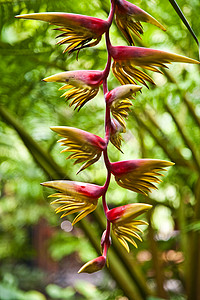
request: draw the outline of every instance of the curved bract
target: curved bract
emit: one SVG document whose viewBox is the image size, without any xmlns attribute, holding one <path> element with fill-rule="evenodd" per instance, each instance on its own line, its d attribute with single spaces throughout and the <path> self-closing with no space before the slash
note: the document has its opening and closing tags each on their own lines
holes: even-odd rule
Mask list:
<svg viewBox="0 0 200 300">
<path fill-rule="evenodd" d="M 111 171 L 114 176 L 117 183 L 122 187 L 133 191 L 141 194 L 148 195 L 148 192 L 151 192 L 151 189 L 158 189 L 153 183 L 159 183 L 162 181 L 156 176 L 165 176 L 159 172 L 162 171 L 166 171 L 165 167 L 168 167 L 174 165 L 174 163 L 168 161 L 153 159 L 138 159 L 132 160 L 122 161 L 111 163 Z"/>
<path fill-rule="evenodd" d="M 120 86 L 112 90 L 105 95 L 105 99 L 107 104 L 110 108 L 113 116 L 119 123 L 122 127 L 126 128 L 126 124 L 124 118 L 128 118 L 128 112 L 130 111 L 130 107 L 134 104 L 130 101 L 134 99 L 132 95 L 141 90 L 142 87 L 140 86 L 135 85 L 131 84 L 126 84 L 128 85 Z"/>
<path fill-rule="evenodd" d="M 135 238 L 141 241 L 143 241 L 138 233 L 143 233 L 141 229 L 136 226 L 141 225 L 147 225 L 149 224 L 144 221 L 140 220 L 134 220 L 136 217 L 151 209 L 152 206 L 147 204 L 141 203 L 133 203 L 135 204 L 130 204 L 118 207 L 112 209 L 107 212 L 107 216 L 108 220 L 112 223 L 112 230 L 115 235 L 118 239 L 120 243 L 124 246 L 127 251 L 129 252 L 129 247 L 127 242 L 129 242 L 137 248 L 137 243 L 132 239 Z"/>
<path fill-rule="evenodd" d="M 58 141 L 61 145 L 67 147 L 60 153 L 67 152 L 73 152 L 67 159 L 76 159 L 75 164 L 86 162 L 82 166 L 77 173 L 81 171 L 98 161 L 100 157 L 102 152 L 106 148 L 106 144 L 103 138 L 83 130 L 71 127 L 60 126 L 51 127 L 51 129 L 56 132 L 64 138 Z"/>
<path fill-rule="evenodd" d="M 75 105 L 75 110 L 77 107 L 79 111 L 89 100 L 90 100 L 94 98 L 97 94 L 99 90 L 99 86 L 102 84 L 103 78 L 103 73 L 102 71 L 94 70 L 90 71 L 86 70 L 81 70 L 77 71 L 71 71 L 63 72 L 44 78 L 43 81 L 48 82 L 61 82 L 66 84 L 59 89 L 59 90 L 63 90 L 67 89 L 67 91 L 60 97 L 65 97 L 66 101 L 71 100 L 70 106 Z"/>
<path fill-rule="evenodd" d="M 115 17 L 116 23 L 118 27 L 130 44 L 130 45 L 134 45 L 134 40 L 133 35 L 135 35 L 141 38 L 141 34 L 143 34 L 143 28 L 140 22 L 144 22 L 152 24 L 158 27 L 164 31 L 166 30 L 156 19 L 146 12 L 140 8 L 133 4 L 125 0 L 116 0 L 116 10 Z"/>
<path fill-rule="evenodd" d="M 125 128 L 121 126 L 121 125 L 116 119 L 112 118 L 111 121 L 110 137 L 110 141 L 117 149 L 123 153 L 121 149 L 121 144 L 123 140 L 123 137 L 122 139 L 121 134 L 126 132 Z"/>
<path fill-rule="evenodd" d="M 101 19 L 83 15 L 67 13 L 57 12 L 47 12 L 43 13 L 24 14 L 16 16 L 16 18 L 36 20 L 44 21 L 48 22 L 53 25 L 62 26 L 55 29 L 63 32 L 56 37 L 61 39 L 57 43 L 58 45 L 69 43 L 69 46 L 63 51 L 65 52 L 72 53 L 73 51 L 80 50 L 83 48 L 95 46 L 100 42 L 102 34 L 107 30 L 109 26 L 108 22 Z"/>
<path fill-rule="evenodd" d="M 61 218 L 74 213 L 80 212 L 75 218 L 72 224 L 73 225 L 79 221 L 87 215 L 96 209 L 98 198 L 102 195 L 103 191 L 103 187 L 97 185 L 81 182 L 72 181 L 64 180 L 59 180 L 55 181 L 49 181 L 40 184 L 50 188 L 56 189 L 60 193 L 54 193 L 48 197 L 53 197 L 58 198 L 50 203 L 52 204 L 59 205 L 55 210 L 57 214 L 58 213 L 62 212 Z"/>
<path fill-rule="evenodd" d="M 137 67 L 156 72 L 163 73 L 156 67 L 161 67 L 168 68 L 165 64 L 169 64 L 172 62 L 178 62 L 187 63 L 200 64 L 200 62 L 196 60 L 180 55 L 175 54 L 164 51 L 141 47 L 121 46 L 110 46 L 110 53 L 114 61 L 112 67 L 113 73 L 118 80 L 119 80 L 121 84 L 136 84 L 137 81 L 148 87 L 146 82 L 151 82 L 149 83 L 155 84 L 151 77 L 139 69 Z"/>
</svg>

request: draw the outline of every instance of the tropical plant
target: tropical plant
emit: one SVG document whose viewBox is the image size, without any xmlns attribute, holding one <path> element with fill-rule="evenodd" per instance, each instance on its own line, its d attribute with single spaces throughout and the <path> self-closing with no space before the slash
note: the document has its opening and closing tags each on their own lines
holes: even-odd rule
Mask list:
<svg viewBox="0 0 200 300">
<path fill-rule="evenodd" d="M 62 181 L 45 182 L 41 185 L 56 189 L 60 192 L 50 196 L 59 198 L 51 203 L 60 205 L 55 212 L 64 212 L 61 217 L 80 211 L 79 215 L 74 219 L 73 224 L 80 220 L 88 214 L 96 209 L 98 198 L 101 197 L 107 224 L 106 230 L 103 234 L 101 239 L 102 255 L 86 264 L 78 271 L 92 273 L 103 268 L 106 262 L 107 252 L 111 244 L 111 239 L 110 235 L 111 223 L 115 234 L 124 247 L 129 251 L 127 241 L 137 247 L 136 243 L 130 236 L 141 239 L 137 232 L 141 232 L 136 225 L 143 225 L 143 221 L 133 221 L 133 219 L 151 208 L 149 204 L 135 204 L 109 209 L 106 202 L 106 193 L 110 182 L 111 172 L 115 177 L 117 183 L 123 187 L 139 193 L 146 194 L 157 187 L 151 182 L 160 183 L 156 176 L 162 176 L 159 172 L 166 169 L 162 169 L 174 164 L 166 161 L 144 159 L 111 163 L 108 157 L 107 147 L 111 137 L 114 145 L 120 150 L 121 144 L 121 137 L 115 138 L 115 136 L 120 134 L 121 126 L 125 131 L 126 125 L 123 117 L 127 117 L 131 105 L 132 94 L 142 88 L 135 83 L 138 81 L 148 87 L 146 81 L 155 84 L 153 80 L 136 66 L 156 72 L 162 72 L 155 67 L 166 67 L 165 63 L 176 62 L 182 62 L 200 64 L 196 60 L 163 51 L 133 46 L 112 46 L 109 35 L 109 30 L 115 14 L 117 25 L 130 43 L 134 45 L 133 36 L 143 33 L 141 21 L 151 23 L 165 30 L 163 26 L 147 13 L 126 0 L 111 0 L 111 7 L 108 19 L 104 20 L 87 16 L 65 13 L 43 13 L 18 15 L 17 18 L 45 21 L 62 27 L 55 28 L 62 32 L 58 37 L 62 38 L 57 44 L 70 44 L 64 51 L 70 53 L 77 51 L 77 57 L 80 50 L 97 45 L 100 41 L 103 34 L 105 34 L 108 58 L 104 71 L 80 71 L 60 73 L 49 77 L 43 80 L 68 83 L 61 88 L 68 90 L 63 95 L 67 99 L 73 99 L 70 105 L 76 104 L 79 109 L 90 100 L 96 96 L 99 87 L 102 83 L 106 107 L 105 120 L 105 135 L 104 139 L 90 133 L 75 128 L 61 127 L 51 128 L 65 138 L 61 141 L 66 148 L 64 152 L 74 152 L 67 158 L 76 159 L 76 163 L 86 162 L 78 172 L 82 171 L 98 160 L 103 152 L 105 166 L 107 170 L 107 176 L 104 186 L 97 186 L 85 183 Z M 107 80 L 111 65 L 111 59 L 115 60 L 112 66 L 113 73 L 123 86 L 109 91 Z M 111 111 L 115 118 L 111 120 Z"/>
<path fill-rule="evenodd" d="M 138 123 L 141 128 L 141 147 L 145 153 L 144 145 L 142 139 L 143 129 L 147 130 L 160 145 L 164 136 L 158 137 L 152 131 L 153 126 L 158 126 L 145 109 L 146 116 L 151 125 L 147 125 L 137 106 L 134 110 L 130 110 L 132 103 L 132 93 L 141 90 L 141 86 L 136 85 L 137 81 L 146 86 L 155 82 L 152 78 L 141 69 L 160 72 L 156 67 L 164 67 L 168 63 L 175 60 L 183 62 L 197 63 L 198 62 L 179 55 L 170 54 L 165 51 L 151 50 L 147 48 L 131 46 L 112 46 L 109 40 L 109 35 L 115 4 L 116 6 L 116 22 L 129 42 L 133 44 L 132 32 L 137 34 L 142 32 L 140 21 L 148 21 L 164 30 L 160 23 L 140 9 L 125 1 L 112 1 L 112 7 L 107 21 L 85 16 L 82 19 L 80 15 L 65 14 L 69 27 L 64 28 L 63 23 L 54 19 L 45 19 L 54 24 L 63 26 L 61 36 L 62 40 L 59 44 L 67 42 L 70 44 L 66 51 L 72 52 L 77 50 L 79 52 L 82 48 L 91 47 L 99 43 L 103 33 L 106 37 L 108 58 L 106 68 L 102 71 L 68 71 L 45 78 L 44 81 L 55 81 L 67 83 L 60 89 L 67 89 L 63 96 L 79 109 L 97 95 L 99 88 L 103 85 L 106 108 L 105 137 L 103 138 L 74 127 L 55 126 L 51 128 L 64 138 L 60 141 L 66 148 L 62 152 L 72 152 L 69 158 L 76 159 L 75 163 L 84 163 L 78 172 L 83 170 L 99 160 L 103 153 L 106 168 L 108 172 L 106 183 L 101 186 L 94 184 L 57 180 L 66 176 L 52 161 L 50 157 L 47 158 L 48 166 L 42 162 L 46 154 L 42 149 L 38 148 L 31 139 L 21 133 L 21 138 L 28 143 L 32 143 L 34 151 L 32 153 L 34 158 L 51 177 L 57 179 L 56 181 L 49 181 L 43 184 L 56 189 L 61 193 L 54 194 L 57 199 L 52 202 L 62 205 L 57 208 L 57 212 L 61 212 L 65 215 L 82 211 L 75 219 L 74 223 L 96 208 L 98 198 L 102 196 L 104 210 L 107 221 L 107 228 L 102 237 L 101 243 L 103 254 L 85 265 L 80 271 L 93 272 L 105 266 L 107 250 L 110 246 L 110 226 L 112 225 L 113 232 L 125 248 L 129 249 L 127 241 L 135 245 L 135 241 L 130 236 L 140 239 L 138 225 L 147 224 L 143 221 L 133 220 L 140 213 L 149 209 L 154 202 L 144 198 L 139 198 L 148 201 L 148 204 L 137 203 L 125 205 L 109 210 L 106 202 L 109 192 L 108 187 L 112 173 L 120 186 L 146 196 L 151 189 L 155 189 L 154 183 L 159 183 L 161 179 L 157 179 L 164 167 L 172 165 L 169 161 L 145 159 L 123 161 L 111 163 L 107 155 L 107 148 L 109 141 L 119 150 L 121 150 L 122 136 L 126 129 L 125 119 L 129 113 L 131 118 L 135 118 L 134 123 Z M 182 155 L 172 151 L 163 145 L 162 147 L 169 158 L 179 166 L 192 167 Z M 113 73 L 123 86 L 118 87 L 108 91 L 107 82 L 112 58 L 114 62 L 112 66 Z M 136 281 L 140 282 L 138 286 L 142 295 L 152 294 L 143 285 L 136 274 Z M 193 147 L 184 135 L 182 128 L 174 116 L 174 122 L 180 128 L 180 132 L 191 150 Z M 195 150 L 193 152 L 195 171 L 199 165 Z M 47 14 L 37 14 L 38 18 L 43 17 L 54 18 L 51 13 Z M 1 115 L 12 123 L 3 108 Z M 126 287 L 126 294 L 131 298 L 134 294 Z M 175 116 L 166 103 L 166 108 L 170 115 Z M 79 31 L 81 36 L 71 30 L 71 26 Z M 35 14 L 29 14 L 26 18 L 37 18 Z M 101 28 L 93 29 L 91 23 L 100 26 Z M 22 133 L 22 129 L 13 122 L 18 131 Z M 138 18 L 142 15 L 141 19 L 135 18 L 134 9 L 136 10 Z M 63 19 L 63 15 L 56 14 L 56 17 Z M 124 254 L 120 261 L 127 260 Z M 109 259 L 111 271 L 113 261 Z M 113 120 L 109 117 L 112 112 Z M 80 30 L 80 26 L 84 27 L 84 30 Z M 113 246 L 115 249 L 115 243 L 113 238 Z"/>
</svg>

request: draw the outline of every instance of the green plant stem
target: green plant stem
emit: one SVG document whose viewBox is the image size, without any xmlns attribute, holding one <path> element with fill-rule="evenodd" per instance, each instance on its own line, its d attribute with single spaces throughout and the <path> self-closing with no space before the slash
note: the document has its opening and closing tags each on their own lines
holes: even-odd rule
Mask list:
<svg viewBox="0 0 200 300">
<path fill-rule="evenodd" d="M 144 115 L 148 118 L 148 120 L 152 123 L 148 126 L 152 128 L 152 126 L 156 127 L 157 131 L 159 132 L 160 138 L 161 139 L 163 140 L 162 145 L 164 144 L 166 145 L 165 149 L 167 149 L 167 145 L 169 144 L 172 145 L 172 143 L 162 130 L 156 121 L 156 120 L 149 111 L 146 110 L 148 109 L 144 109 L 143 111 Z M 171 153 L 172 157 L 174 155 L 176 157 L 180 159 L 181 158 L 184 164 L 186 163 L 185 160 L 180 151 L 174 144 L 173 147 L 173 153 Z M 195 166 L 194 167 L 195 169 Z"/>
<path fill-rule="evenodd" d="M 149 249 L 152 255 L 152 261 L 154 269 L 156 285 L 156 289 L 157 291 L 156 295 L 163 298 L 167 299 L 167 294 L 164 289 L 164 277 L 161 259 L 161 255 L 159 250 L 158 249 L 158 245 L 155 240 L 154 237 L 155 235 L 151 220 L 153 211 L 151 210 L 147 212 L 147 220 L 149 225 L 148 228 L 148 233 Z M 146 156 L 146 150 L 143 144 L 143 134 L 142 136 L 143 131 L 141 129 L 140 143 L 142 152 L 140 157 L 145 158 Z M 142 200 L 141 202 L 152 204 L 152 199 L 148 199 L 150 198 L 142 195 Z M 154 207 L 155 209 L 155 205 L 154 203 Z"/>
<path fill-rule="evenodd" d="M 187 282 L 188 300 L 197 300 L 199 299 L 200 291 L 200 284 L 199 286 L 200 278 L 200 271 L 199 267 L 200 263 L 200 231 L 193 231 L 191 237 L 190 250 L 188 253 L 189 257 L 189 261 L 187 273 L 186 272 L 187 278 Z M 194 217 L 193 222 L 198 221 L 199 223 L 200 219 L 200 176 L 196 184 L 195 197 L 196 202 L 195 205 Z"/>
<path fill-rule="evenodd" d="M 12 126 L 18 134 L 23 142 L 24 144 L 30 152 L 35 161 L 43 170 L 50 178 L 58 179 L 59 178 L 66 178 L 66 174 L 63 171 L 52 158 L 47 151 L 43 148 L 37 143 L 35 141 L 25 130 L 23 126 L 21 124 L 17 119 L 17 117 L 11 114 L 5 107 L 1 106 L 0 107 L 0 116 L 4 119 L 7 124 Z"/>
<path fill-rule="evenodd" d="M 150 210 L 147 214 L 148 218 L 149 228 L 148 233 L 150 250 L 152 255 L 152 260 L 155 273 L 155 278 L 157 286 L 157 296 L 166 299 L 168 298 L 167 295 L 166 291 L 164 289 L 164 277 L 162 263 L 161 259 L 161 255 L 158 249 L 157 244 L 154 238 L 154 231 L 152 226 L 151 221 L 152 212 Z"/>
<path fill-rule="evenodd" d="M 129 114 L 132 115 L 140 127 L 144 128 L 151 136 L 155 141 L 161 148 L 164 152 L 169 158 L 172 161 L 177 165 L 186 167 L 192 170 L 195 170 L 195 165 L 192 164 L 184 159 L 180 152 L 177 153 L 174 148 L 170 149 L 169 148 L 170 143 L 169 142 L 165 135 L 159 136 L 156 134 L 154 129 L 137 114 L 137 112 L 133 111 Z"/>
<path fill-rule="evenodd" d="M 187 233 L 186 230 L 187 223 L 186 222 L 186 214 L 187 208 L 188 196 L 185 192 L 184 189 L 182 190 L 180 190 L 180 202 L 179 207 L 177 210 L 177 215 L 178 229 L 180 233 L 180 249 L 182 249 L 184 258 L 183 266 L 184 270 L 184 274 L 187 274 L 187 268 L 189 268 L 189 259 L 188 254 L 190 250 L 189 242 L 189 238 Z M 185 288 L 185 282 L 186 278 L 183 278 L 182 282 Z M 184 180 L 182 183 L 182 187 L 184 184 Z"/>
<path fill-rule="evenodd" d="M 200 165 L 199 158 L 197 154 L 195 149 L 194 148 L 192 143 L 189 139 L 187 135 L 185 133 L 183 127 L 180 123 L 179 121 L 172 110 L 169 106 L 169 105 L 165 103 L 164 106 L 166 110 L 171 116 L 173 119 L 175 124 L 176 124 L 178 131 L 182 138 L 185 144 L 190 150 L 192 154 L 193 160 L 196 165 L 197 168 L 200 174 Z"/>
<path fill-rule="evenodd" d="M 125 294 L 128 298 L 130 300 L 144 300 L 148 297 L 144 297 L 136 284 L 132 279 L 129 272 L 128 273 L 126 267 L 123 263 L 118 257 L 116 253 L 113 249 L 113 246 L 109 251 L 108 255 L 108 259 L 110 263 L 109 269 L 112 275 L 115 279 L 119 286 L 123 286 L 123 290 L 125 290 Z"/>
<path fill-rule="evenodd" d="M 186 18 L 182 12 L 180 8 L 175 0 L 169 0 L 169 1 L 180 18 L 189 31 L 192 36 L 196 42 L 199 50 L 200 50 L 199 47 L 200 46 L 199 43 L 198 39 L 193 30 L 189 24 Z"/>
</svg>

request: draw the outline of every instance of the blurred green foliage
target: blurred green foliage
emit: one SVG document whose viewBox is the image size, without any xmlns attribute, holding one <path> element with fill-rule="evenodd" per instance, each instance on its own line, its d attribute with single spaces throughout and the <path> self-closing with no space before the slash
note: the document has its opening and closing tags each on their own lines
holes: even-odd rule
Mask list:
<svg viewBox="0 0 200 300">
<path fill-rule="evenodd" d="M 197 66 L 180 64 L 172 64 L 167 76 L 152 74 L 158 87 L 143 88 L 143 92 L 134 100 L 132 113 L 127 122 L 127 132 L 124 136 L 123 155 L 110 144 L 109 156 L 112 161 L 145 157 L 172 160 L 177 164 L 168 171 L 158 191 L 153 192 L 149 198 L 118 188 L 113 180 L 108 192 L 109 207 L 140 201 L 151 203 L 156 207 L 148 218 L 153 235 L 145 230 L 144 241 L 137 250 L 132 248 L 133 257 L 138 260 L 143 277 L 150 288 L 159 298 L 185 299 L 187 293 L 192 300 L 191 290 L 198 292 L 197 284 L 200 279 L 200 254 L 196 255 L 199 243 L 200 226 L 199 205 L 200 193 L 199 189 L 200 157 L 200 106 L 199 71 Z M 58 90 L 60 84 L 41 82 L 42 78 L 65 70 L 92 69 L 103 69 L 107 58 L 104 39 L 94 48 L 82 50 L 77 61 L 75 53 L 70 56 L 61 54 L 65 47 L 55 45 L 55 32 L 44 22 L 16 20 L 14 16 L 18 14 L 48 11 L 62 11 L 89 15 L 105 19 L 109 11 L 109 0 L 76 1 L 16 0 L 12 1 L 0 0 L 0 51 L 1 65 L 0 106 L 20 124 L 25 132 L 63 168 L 66 177 L 75 180 L 103 184 L 105 180 L 106 171 L 101 160 L 86 171 L 76 176 L 77 167 L 67 160 L 64 154 L 59 154 L 61 147 L 56 143 L 57 137 L 48 127 L 55 125 L 74 126 L 104 137 L 104 103 L 102 91 L 79 112 L 74 112 L 65 102 Z M 51 178 L 38 162 L 28 143 L 25 145 L 15 127 L 0 109 L 0 261 L 1 270 L 0 299 L 5 300 L 14 300 L 72 299 L 120 299 L 120 295 L 126 294 L 125 289 L 121 292 L 114 284 L 114 290 L 103 284 L 88 286 L 92 283 L 78 283 L 71 287 L 64 288 L 51 281 L 45 282 L 40 272 L 35 267 L 38 254 L 33 239 L 35 227 L 41 219 L 45 219 L 53 232 L 47 248 L 48 254 L 55 261 L 62 263 L 65 256 L 77 254 L 79 263 L 95 256 L 94 250 L 81 232 L 61 233 L 59 218 L 54 213 L 47 200 L 48 191 L 42 189 L 39 183 Z M 138 0 L 133 2 L 151 14 L 165 26 L 167 31 L 163 32 L 151 25 L 144 24 L 143 44 L 149 47 L 166 50 L 197 59 L 198 50 L 193 39 L 167 0 Z M 180 0 L 179 5 L 194 31 L 198 33 L 200 25 L 199 15 L 200 5 L 199 0 L 187 1 Z M 127 45 L 114 23 L 111 29 L 111 40 L 114 45 Z M 109 79 L 109 90 L 119 84 L 111 73 Z M 92 223 L 91 228 L 99 238 L 102 232 L 101 227 Z M 171 280 L 178 284 L 174 287 L 166 284 Z M 108 274 L 103 273 L 108 282 L 113 282 Z M 168 254 L 181 254 L 182 260 Z M 15 274 L 17 265 L 24 266 Z M 93 215 L 88 220 L 93 223 Z M 147 300 L 159 299 L 152 297 Z"/>
</svg>

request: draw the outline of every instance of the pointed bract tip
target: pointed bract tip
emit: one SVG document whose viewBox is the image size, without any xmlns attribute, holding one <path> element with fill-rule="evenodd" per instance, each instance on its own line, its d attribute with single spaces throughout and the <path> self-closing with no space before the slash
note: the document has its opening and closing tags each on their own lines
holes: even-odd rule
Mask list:
<svg viewBox="0 0 200 300">
<path fill-rule="evenodd" d="M 40 185 L 45 186 L 49 186 L 49 183 L 51 182 L 42 182 L 44 183 L 40 183 Z"/>
<path fill-rule="evenodd" d="M 53 75 L 47 77 L 43 79 L 43 81 L 48 82 L 66 82 L 65 77 L 66 77 L 65 72 L 61 72 L 63 73 L 60 73 Z"/>
<path fill-rule="evenodd" d="M 62 128 L 62 126 L 51 126 L 50 129 L 55 132 L 58 133 L 59 133 Z"/>
<path fill-rule="evenodd" d="M 40 185 L 51 188 L 60 189 L 58 188 L 62 187 L 63 183 L 67 182 L 63 180 L 55 180 L 53 181 L 49 181 L 41 183 L 40 184 Z"/>
<path fill-rule="evenodd" d="M 142 86 L 137 85 L 133 85 L 133 91 L 138 91 L 142 89 Z"/>
<path fill-rule="evenodd" d="M 58 126 L 51 126 L 50 128 L 51 130 L 55 130 Z"/>
<path fill-rule="evenodd" d="M 18 18 L 21 19 L 19 18 L 24 19 L 29 19 L 29 16 L 34 14 L 22 14 L 20 15 L 16 15 L 15 18 Z"/>
<path fill-rule="evenodd" d="M 175 163 L 170 161 L 165 161 L 166 164 L 165 167 L 169 167 L 175 165 Z"/>
</svg>

